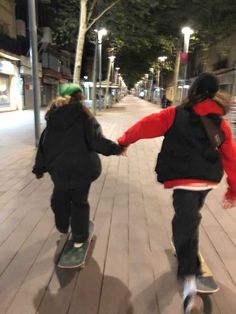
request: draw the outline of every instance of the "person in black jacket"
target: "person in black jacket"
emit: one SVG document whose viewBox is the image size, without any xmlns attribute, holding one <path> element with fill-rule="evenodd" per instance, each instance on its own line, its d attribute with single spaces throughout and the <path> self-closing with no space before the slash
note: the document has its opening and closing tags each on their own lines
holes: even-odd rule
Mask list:
<svg viewBox="0 0 236 314">
<path fill-rule="evenodd" d="M 51 199 L 51 206 L 55 216 L 55 224 L 59 232 L 66 234 L 71 226 L 71 230 L 75 248 L 82 249 L 89 235 L 89 209 L 88 196 L 91 183 L 98 178 L 101 173 L 101 163 L 98 152 L 106 156 L 113 155 L 119 155 L 123 152 L 124 148 L 103 136 L 101 127 L 95 118 L 83 104 L 82 100 L 83 96 L 81 87 L 77 84 L 62 84 L 60 90 L 60 97 L 56 98 L 47 111 L 45 117 L 47 124 L 41 136 L 34 166 L 32 171 L 37 178 L 41 178 L 45 172 L 49 173 L 53 182 L 54 187 Z"/>
</svg>

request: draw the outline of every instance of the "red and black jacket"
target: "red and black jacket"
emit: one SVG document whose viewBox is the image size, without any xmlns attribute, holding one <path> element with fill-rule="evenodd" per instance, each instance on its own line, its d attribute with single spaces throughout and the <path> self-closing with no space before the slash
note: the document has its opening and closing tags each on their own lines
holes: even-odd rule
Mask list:
<svg viewBox="0 0 236 314">
<path fill-rule="evenodd" d="M 182 174 L 176 174 L 177 166 L 172 173 L 167 164 L 162 178 L 158 179 L 163 182 L 165 187 L 168 188 L 195 183 L 205 183 L 210 185 L 220 181 L 222 174 L 222 166 L 227 175 L 228 189 L 226 194 L 227 198 L 236 199 L 236 173 L 235 169 L 236 165 L 236 144 L 233 138 L 231 130 L 229 125 L 225 119 L 219 119 L 218 122 L 221 129 L 224 133 L 225 139 L 219 148 L 217 155 L 210 156 L 212 152 L 209 152 L 208 158 L 213 158 L 212 162 L 211 160 L 206 158 L 202 158 L 195 160 L 193 164 L 191 160 L 191 167 L 182 172 Z M 174 129 L 181 127 L 175 125 L 178 115 L 179 107 L 172 106 L 158 113 L 155 113 L 145 117 L 139 121 L 126 131 L 118 140 L 119 144 L 124 145 L 129 145 L 141 139 L 163 136 L 168 138 Z M 203 133 L 200 129 L 199 135 L 197 129 L 190 128 L 189 130 L 194 133 L 193 135 L 198 137 L 198 139 L 192 139 L 192 144 L 188 144 L 188 135 L 190 138 L 192 134 L 188 134 L 188 130 L 184 133 L 185 137 L 181 139 L 182 145 L 177 148 L 179 153 L 182 149 L 182 158 L 185 154 L 188 158 L 198 151 L 193 148 L 193 145 L 201 145 L 200 150 L 204 155 L 203 151 L 210 147 L 210 143 L 204 144 Z M 194 120 L 194 116 L 199 116 L 214 115 L 215 117 L 219 117 L 223 115 L 223 111 L 212 99 L 207 99 L 193 107 L 192 117 Z M 211 166 L 211 174 L 204 175 L 203 173 L 207 166 L 207 164 Z M 199 171 L 199 167 L 201 167 L 201 175 L 195 175 Z M 165 154 L 162 159 L 162 162 L 168 156 Z M 176 161 L 170 161 L 168 164 L 173 163 Z M 179 142 L 174 144 L 178 146 Z M 178 166 L 177 160 L 175 165 Z M 178 119 L 180 124 L 181 119 Z M 180 136 L 181 132 L 177 134 Z M 172 144 L 177 140 L 175 139 Z"/>
</svg>

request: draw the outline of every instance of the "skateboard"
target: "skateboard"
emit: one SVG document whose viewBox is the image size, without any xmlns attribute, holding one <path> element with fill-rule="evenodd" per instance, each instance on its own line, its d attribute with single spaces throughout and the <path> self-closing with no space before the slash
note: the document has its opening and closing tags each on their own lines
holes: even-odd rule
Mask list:
<svg viewBox="0 0 236 314">
<path fill-rule="evenodd" d="M 71 238 L 71 234 L 68 238 L 60 256 L 58 263 L 58 267 L 61 268 L 84 268 L 85 266 L 86 259 L 90 246 L 92 239 L 93 241 L 94 229 L 94 223 L 90 221 L 89 228 L 89 236 L 88 240 L 84 243 L 82 247 L 78 248 L 76 248 L 75 249 L 73 240 Z"/>
<path fill-rule="evenodd" d="M 198 255 L 200 262 L 200 272 L 201 274 L 196 277 L 196 280 L 197 292 L 203 294 L 211 294 L 216 292 L 219 291 L 219 287 L 216 282 L 212 273 L 209 267 L 203 257 L 201 253 L 199 251 Z M 172 251 L 175 256 L 176 256 L 176 253 L 175 248 L 172 242 L 171 243 Z"/>
<path fill-rule="evenodd" d="M 197 276 L 196 280 L 197 290 L 199 293 L 208 294 L 214 293 L 218 291 L 219 291 L 219 287 L 216 282 L 212 273 L 209 267 L 203 257 L 201 253 L 199 252 L 198 256 L 200 261 L 200 269 L 201 275 Z"/>
</svg>

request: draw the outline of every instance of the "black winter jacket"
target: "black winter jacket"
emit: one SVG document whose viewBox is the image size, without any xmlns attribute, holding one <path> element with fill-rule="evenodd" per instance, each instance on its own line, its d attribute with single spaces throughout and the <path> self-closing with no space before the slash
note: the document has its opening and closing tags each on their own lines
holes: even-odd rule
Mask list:
<svg viewBox="0 0 236 314">
<path fill-rule="evenodd" d="M 61 189 L 67 189 L 76 188 L 79 183 L 85 181 L 91 182 L 98 178 L 101 172 L 101 162 L 97 152 L 107 156 L 120 154 L 123 148 L 112 141 L 105 138 L 102 133 L 101 127 L 94 117 L 90 117 L 77 105 L 72 105 L 66 105 L 53 111 L 49 116 L 46 127 L 41 136 L 34 166 L 32 172 L 39 177 L 45 172 L 49 173 L 56 188 Z"/>
<path fill-rule="evenodd" d="M 166 181 L 181 179 L 197 179 L 215 182 L 220 182 L 223 175 L 223 168 L 219 153 L 211 144 L 199 116 L 192 111 L 179 107 L 176 110 L 175 121 L 165 135 L 161 150 L 158 156 L 157 164 L 155 169 L 158 175 L 157 177 L 158 181 L 162 183 Z M 220 128 L 221 118 L 214 114 L 209 115 L 209 117 L 216 126 Z"/>
</svg>

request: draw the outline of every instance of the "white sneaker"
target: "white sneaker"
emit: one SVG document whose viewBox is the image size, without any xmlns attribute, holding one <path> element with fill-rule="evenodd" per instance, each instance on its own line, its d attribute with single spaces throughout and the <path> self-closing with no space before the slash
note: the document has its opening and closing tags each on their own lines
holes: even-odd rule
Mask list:
<svg viewBox="0 0 236 314">
<path fill-rule="evenodd" d="M 188 295 L 184 300 L 184 313 L 187 314 L 203 314 L 203 302 L 201 298 L 201 297 L 196 294 L 190 294 L 192 295 Z"/>
</svg>

